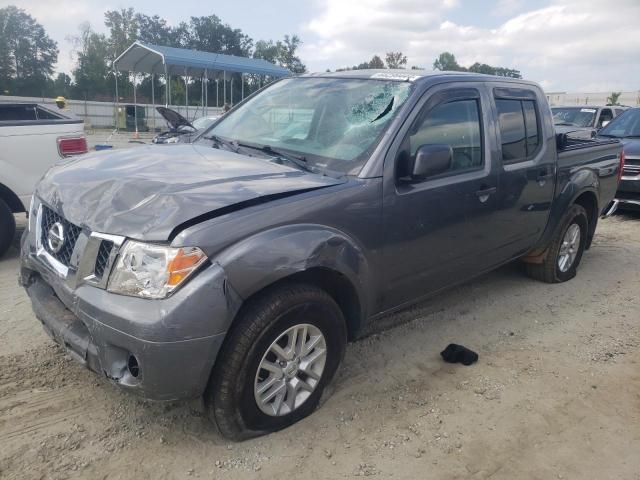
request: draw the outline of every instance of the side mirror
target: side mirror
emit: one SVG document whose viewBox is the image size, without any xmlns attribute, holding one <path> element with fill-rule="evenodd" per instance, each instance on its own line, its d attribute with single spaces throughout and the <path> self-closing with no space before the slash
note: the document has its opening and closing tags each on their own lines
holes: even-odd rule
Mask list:
<svg viewBox="0 0 640 480">
<path fill-rule="evenodd" d="M 415 158 L 411 173 L 411 179 L 420 179 L 425 177 L 434 176 L 445 172 L 451 169 L 453 157 L 453 152 L 451 147 L 446 144 L 430 144 L 420 146 L 416 152 Z"/>
</svg>

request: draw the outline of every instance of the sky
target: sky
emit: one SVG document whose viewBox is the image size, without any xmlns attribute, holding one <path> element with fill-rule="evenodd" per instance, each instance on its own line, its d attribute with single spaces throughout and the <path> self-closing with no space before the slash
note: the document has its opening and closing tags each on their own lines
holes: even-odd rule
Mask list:
<svg viewBox="0 0 640 480">
<path fill-rule="evenodd" d="M 10 3 L 24 9 L 41 23 L 60 48 L 57 71 L 70 72 L 74 63 L 69 36 L 77 33 L 80 24 L 87 21 L 98 31 L 106 31 L 103 21 L 105 11 L 133 6 L 136 11 L 150 15 L 158 14 L 173 25 L 194 16 L 215 14 L 235 28 L 240 28 L 254 39 L 281 39 L 284 34 L 297 34 L 304 42 L 299 53 L 309 71 L 323 71 L 357 64 L 388 51 L 401 51 L 408 56 L 408 64 L 431 69 L 435 58 L 443 51 L 454 53 L 459 63 L 465 67 L 477 62 L 521 70 L 524 78 L 538 82 L 549 92 L 600 92 L 640 90 L 640 0 L 404 0 L 269 0 L 202 1 L 198 0 L 163 1 L 151 0 L 13 0 L 0 0 L 0 5 Z"/>
</svg>

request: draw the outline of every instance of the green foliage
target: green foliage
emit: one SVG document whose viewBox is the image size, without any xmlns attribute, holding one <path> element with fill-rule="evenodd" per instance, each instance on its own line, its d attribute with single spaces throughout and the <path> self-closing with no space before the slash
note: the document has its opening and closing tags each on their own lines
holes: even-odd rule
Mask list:
<svg viewBox="0 0 640 480">
<path fill-rule="evenodd" d="M 260 58 L 281 65 L 295 73 L 304 73 L 307 69 L 297 54 L 302 41 L 295 35 L 285 35 L 281 41 L 255 41 L 241 30 L 230 26 L 215 15 L 193 17 L 173 27 L 157 15 L 149 16 L 128 8 L 106 11 L 104 21 L 108 31 L 106 35 L 97 33 L 88 23 L 81 25 L 77 35 L 68 37 L 76 56 L 76 63 L 73 72 L 74 82 L 68 74 L 60 73 L 54 81 L 52 77 L 58 53 L 57 44 L 47 36 L 42 26 L 24 11 L 13 6 L 0 8 L 0 94 L 62 96 L 81 99 L 113 100 L 115 86 L 113 61 L 136 40 L 148 43 L 249 57 Z M 120 72 L 118 76 L 119 95 L 123 101 L 131 101 L 133 92 L 133 76 Z M 138 74 L 138 97 L 140 101 L 151 100 L 151 76 Z M 199 79 L 191 79 L 188 84 L 190 104 L 199 103 L 202 84 Z M 172 80 L 172 101 L 184 103 L 185 87 L 183 79 Z M 234 100 L 240 98 L 242 88 L 240 75 L 227 73 L 227 82 L 234 81 Z M 245 95 L 256 89 L 261 84 L 257 77 L 245 76 Z M 154 85 L 156 99 L 161 99 L 165 92 L 164 82 L 156 78 Z M 209 99 L 215 98 L 215 82 L 209 81 Z M 231 84 L 227 83 L 228 99 Z M 218 77 L 222 80 L 222 72 Z"/>
<path fill-rule="evenodd" d="M 302 42 L 297 35 L 285 35 L 282 44 L 282 49 L 279 61 L 280 65 L 288 69 L 293 73 L 306 73 L 306 66 L 302 63 L 300 59 L 296 54 L 296 53 Z"/>
<path fill-rule="evenodd" d="M 374 55 L 368 64 L 368 68 L 373 69 L 384 69 L 385 65 L 383 61 L 378 55 Z"/>
<path fill-rule="evenodd" d="M 510 69 L 502 67 L 494 67 L 487 64 L 482 64 L 477 62 L 467 68 L 458 64 L 454 54 L 447 52 L 443 52 L 436 59 L 433 64 L 433 70 L 450 71 L 467 71 L 477 73 L 515 78 L 522 78 L 520 71 L 514 69 Z"/>
<path fill-rule="evenodd" d="M 49 91 L 52 85 L 53 67 L 57 60 L 58 50 L 56 42 L 46 35 L 45 29 L 23 10 L 13 6 L 0 9 L 0 93 L 4 94 L 33 96 L 42 95 Z"/>
<path fill-rule="evenodd" d="M 75 80 L 75 84 L 72 90 L 75 98 L 92 99 L 102 96 L 113 97 L 114 84 L 109 84 L 110 70 L 107 59 L 113 56 L 113 48 L 111 43 L 105 35 L 96 33 L 87 22 L 80 26 L 80 34 L 70 39 L 76 52 L 77 62 L 73 73 Z"/>
<path fill-rule="evenodd" d="M 387 52 L 385 59 L 388 69 L 401 69 L 406 67 L 407 61 L 407 57 L 400 52 Z"/>
<path fill-rule="evenodd" d="M 607 103 L 613 105 L 619 105 L 619 99 L 622 93 L 623 92 L 612 92 L 610 96 L 607 97 Z"/>
<path fill-rule="evenodd" d="M 449 71 L 465 71 L 466 69 L 458 64 L 453 54 L 449 52 L 442 52 L 434 62 L 433 67 L 434 70 Z"/>
</svg>

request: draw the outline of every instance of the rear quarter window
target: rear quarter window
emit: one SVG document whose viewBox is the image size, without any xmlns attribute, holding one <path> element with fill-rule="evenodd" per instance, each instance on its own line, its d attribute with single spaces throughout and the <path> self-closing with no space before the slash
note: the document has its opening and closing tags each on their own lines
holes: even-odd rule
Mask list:
<svg viewBox="0 0 640 480">
<path fill-rule="evenodd" d="M 36 109 L 35 105 L 0 105 L 0 121 L 18 121 L 37 120 Z"/>
</svg>

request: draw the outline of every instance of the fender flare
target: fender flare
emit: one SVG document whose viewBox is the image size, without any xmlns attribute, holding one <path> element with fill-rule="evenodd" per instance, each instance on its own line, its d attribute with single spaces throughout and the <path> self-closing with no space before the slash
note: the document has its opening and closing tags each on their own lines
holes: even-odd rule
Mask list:
<svg viewBox="0 0 640 480">
<path fill-rule="evenodd" d="M 535 246 L 527 256 L 525 260 L 530 259 L 544 258 L 546 254 L 546 249 L 562 218 L 571 205 L 575 204 L 577 199 L 582 195 L 586 193 L 590 193 L 594 196 L 596 204 L 596 212 L 598 212 L 600 207 L 598 204 L 599 194 L 599 178 L 593 171 L 587 170 L 581 170 L 571 177 L 558 196 L 554 199 L 549 216 L 549 220 L 546 228 L 542 236 Z M 595 223 L 590 221 L 590 237 L 595 229 Z M 593 215 L 597 222 L 598 215 Z"/>
<path fill-rule="evenodd" d="M 369 261 L 364 254 L 364 250 L 354 238 L 343 232 L 331 227 L 315 224 L 297 224 L 278 227 L 258 233 L 236 243 L 214 256 L 211 260 L 222 267 L 232 290 L 244 301 L 268 286 L 293 275 L 319 268 L 331 271 L 344 276 L 354 289 L 360 308 L 360 315 L 356 323 L 360 326 L 367 317 L 368 299 L 364 292 L 371 291 L 369 287 L 370 275 Z"/>
</svg>

